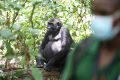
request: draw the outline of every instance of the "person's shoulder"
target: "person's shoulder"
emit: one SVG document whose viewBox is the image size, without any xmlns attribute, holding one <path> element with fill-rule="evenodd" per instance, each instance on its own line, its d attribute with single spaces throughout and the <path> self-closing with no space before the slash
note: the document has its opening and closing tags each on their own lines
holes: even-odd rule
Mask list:
<svg viewBox="0 0 120 80">
<path fill-rule="evenodd" d="M 86 38 L 79 42 L 80 47 L 81 46 L 85 46 L 88 47 L 90 45 L 97 40 L 92 36 L 90 36 Z"/>
<path fill-rule="evenodd" d="M 79 42 L 75 48 L 73 55 L 74 53 L 74 60 L 75 62 L 79 61 L 80 58 L 84 56 L 82 55 L 85 55 L 87 50 L 90 48 L 95 41 L 95 39 L 91 36 L 88 37 Z"/>
<path fill-rule="evenodd" d="M 96 42 L 96 39 L 92 36 L 90 36 L 82 40 L 76 45 L 75 50 L 77 54 L 80 53 L 80 54 L 85 52 L 87 49 L 91 47 L 94 42 Z"/>
<path fill-rule="evenodd" d="M 91 44 L 95 41 L 93 37 L 91 36 L 88 37 L 82 40 L 75 44 L 74 48 L 75 52 L 75 53 L 82 52 L 88 48 L 91 46 L 89 45 L 93 45 Z"/>
</svg>

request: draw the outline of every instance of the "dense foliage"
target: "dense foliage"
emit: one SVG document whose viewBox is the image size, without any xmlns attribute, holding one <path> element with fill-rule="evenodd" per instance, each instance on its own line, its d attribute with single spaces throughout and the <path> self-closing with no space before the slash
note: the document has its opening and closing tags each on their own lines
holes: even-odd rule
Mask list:
<svg viewBox="0 0 120 80">
<path fill-rule="evenodd" d="M 45 32 L 46 32 L 46 27 L 47 21 L 51 18 L 60 18 L 62 21 L 64 26 L 68 28 L 69 28 L 71 34 L 75 42 L 77 42 L 84 38 L 88 36 L 91 32 L 89 28 L 90 20 L 90 0 L 1 0 L 0 3 L 0 48 L 0 61 L 1 59 L 0 66 L 2 68 L 9 68 L 13 67 L 24 68 L 29 68 L 29 66 L 35 66 L 35 63 L 36 57 L 38 54 L 38 47 L 42 40 Z M 34 74 L 36 70 L 32 68 L 33 72 Z"/>
</svg>

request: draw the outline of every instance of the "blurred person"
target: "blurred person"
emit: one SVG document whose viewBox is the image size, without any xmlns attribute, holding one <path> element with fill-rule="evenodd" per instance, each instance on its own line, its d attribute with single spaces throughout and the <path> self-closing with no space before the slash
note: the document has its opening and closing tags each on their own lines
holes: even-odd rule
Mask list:
<svg viewBox="0 0 120 80">
<path fill-rule="evenodd" d="M 62 80 L 120 80 L 120 0 L 94 0 L 92 4 L 93 19 L 92 20 L 91 29 L 93 30 L 93 34 L 89 37 L 78 44 L 78 45 L 71 53 L 68 57 L 68 61 L 64 72 L 63 75 Z"/>
</svg>

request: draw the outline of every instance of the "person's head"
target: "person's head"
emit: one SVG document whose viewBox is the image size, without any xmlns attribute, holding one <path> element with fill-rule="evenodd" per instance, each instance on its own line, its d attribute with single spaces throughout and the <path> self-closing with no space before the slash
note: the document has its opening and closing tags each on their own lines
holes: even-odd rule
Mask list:
<svg viewBox="0 0 120 80">
<path fill-rule="evenodd" d="M 94 0 L 92 5 L 93 19 L 92 24 L 91 26 L 94 32 L 94 34 L 96 37 L 97 38 L 103 40 L 108 40 L 113 39 L 119 32 L 120 34 L 120 0 Z"/>
</svg>

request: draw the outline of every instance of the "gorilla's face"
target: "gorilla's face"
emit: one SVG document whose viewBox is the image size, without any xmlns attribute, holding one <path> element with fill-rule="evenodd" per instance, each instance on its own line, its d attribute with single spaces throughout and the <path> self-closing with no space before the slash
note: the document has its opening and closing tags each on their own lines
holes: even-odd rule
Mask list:
<svg viewBox="0 0 120 80">
<path fill-rule="evenodd" d="M 48 27 L 47 25 L 48 30 L 52 32 L 53 33 L 54 33 L 60 30 L 61 26 L 61 24 L 59 22 L 55 23 L 48 22 Z"/>
</svg>

